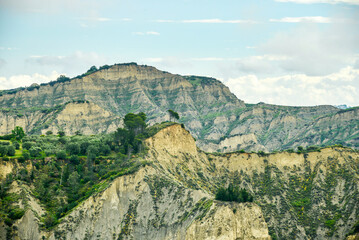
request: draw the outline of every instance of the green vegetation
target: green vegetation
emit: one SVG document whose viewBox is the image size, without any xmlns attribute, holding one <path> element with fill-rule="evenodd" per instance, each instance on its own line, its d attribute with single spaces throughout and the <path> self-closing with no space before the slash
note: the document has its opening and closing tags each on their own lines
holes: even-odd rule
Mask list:
<svg viewBox="0 0 359 240">
<path fill-rule="evenodd" d="M 179 120 L 179 118 L 180 118 L 178 113 L 170 109 L 169 108 L 168 112 L 170 116 L 170 120 L 172 121 L 175 120 Z"/>
<path fill-rule="evenodd" d="M 239 187 L 232 184 L 229 184 L 228 188 L 220 188 L 217 190 L 215 199 L 217 200 L 224 201 L 232 201 L 241 203 L 242 202 L 253 202 L 253 197 L 245 190 L 247 189 L 240 189 L 239 191 Z"/>
<path fill-rule="evenodd" d="M 153 135 L 161 129 L 175 123 L 164 123 L 148 128 L 145 122 L 147 116 L 143 113 L 134 114 L 129 112 L 124 118 L 125 128 L 119 128 L 115 133 L 89 136 L 78 135 L 72 136 L 67 136 L 60 131 L 58 135 L 51 134 L 38 136 L 34 135 L 24 137 L 22 129 L 17 127 L 13 132 L 12 138 L 14 142 L 7 140 L 0 141 L 0 154 L 4 161 L 10 156 L 15 154 L 17 142 L 19 155 L 12 157 L 18 159 L 19 169 L 0 181 L 0 219 L 4 219 L 10 225 L 25 213 L 16 206 L 17 198 L 13 196 L 7 191 L 14 180 L 21 181 L 24 185 L 33 186 L 32 194 L 39 199 L 46 210 L 46 214 L 42 219 L 44 228 L 50 228 L 57 224 L 59 220 L 82 201 L 95 193 L 106 189 L 114 178 L 135 172 L 142 166 L 148 163 L 142 159 L 145 152 L 142 141 L 146 138 Z M 32 164 L 30 169 L 27 160 L 30 160 Z"/>
</svg>

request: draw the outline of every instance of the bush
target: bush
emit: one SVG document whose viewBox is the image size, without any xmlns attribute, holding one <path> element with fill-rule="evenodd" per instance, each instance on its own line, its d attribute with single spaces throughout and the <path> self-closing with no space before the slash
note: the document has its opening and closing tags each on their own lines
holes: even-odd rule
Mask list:
<svg viewBox="0 0 359 240">
<path fill-rule="evenodd" d="M 55 216 L 51 214 L 47 214 L 45 218 L 44 219 L 44 224 L 46 228 L 49 228 L 57 224 L 58 221 L 57 220 Z"/>
<path fill-rule="evenodd" d="M 66 158 L 66 152 L 63 150 L 59 150 L 61 151 L 57 152 L 56 156 L 58 160 L 65 160 Z"/>
<path fill-rule="evenodd" d="M 48 136 L 53 134 L 54 133 L 50 130 L 48 130 L 45 134 Z"/>
<path fill-rule="evenodd" d="M 66 151 L 71 155 L 78 155 L 80 152 L 80 145 L 76 143 L 68 143 L 70 144 L 66 145 Z"/>
<path fill-rule="evenodd" d="M 77 155 L 71 155 L 69 160 L 70 160 L 71 163 L 75 165 L 78 165 L 80 163 L 79 158 Z"/>
<path fill-rule="evenodd" d="M 24 163 L 25 162 L 25 158 L 22 156 L 23 157 L 19 157 L 18 160 L 19 163 Z"/>
<path fill-rule="evenodd" d="M 65 132 L 63 131 L 58 131 L 58 136 L 61 137 L 65 136 Z"/>
<path fill-rule="evenodd" d="M 20 143 L 16 141 L 13 143 L 13 144 L 16 150 L 19 150 L 20 148 Z"/>
<path fill-rule="evenodd" d="M 8 146 L 7 151 L 8 156 L 15 156 L 15 151 L 16 151 L 14 146 L 13 145 L 9 145 L 11 146 Z"/>
<path fill-rule="evenodd" d="M 30 156 L 36 158 L 36 157 L 40 157 L 41 155 L 41 151 L 43 150 L 39 147 L 31 147 L 29 150 L 29 152 Z"/>
<path fill-rule="evenodd" d="M 29 160 L 30 159 L 30 155 L 29 152 L 25 151 L 23 151 L 23 156 L 24 160 Z"/>
<path fill-rule="evenodd" d="M 0 154 L 1 156 L 5 156 L 7 154 L 8 148 L 7 146 L 1 145 L 0 146 Z"/>
<path fill-rule="evenodd" d="M 239 190 L 239 187 L 231 184 L 230 183 L 227 189 L 223 188 L 219 188 L 216 194 L 215 200 L 225 201 L 232 201 L 241 203 L 242 202 L 253 202 L 253 197 L 244 189 Z"/>
<path fill-rule="evenodd" d="M 30 142 L 24 142 L 22 146 L 24 150 L 25 149 L 28 150 L 34 145 Z"/>
<path fill-rule="evenodd" d="M 9 214 L 8 213 L 8 217 L 14 220 L 19 219 L 25 214 L 25 211 L 23 209 L 17 208 L 12 210 L 11 210 Z"/>
</svg>

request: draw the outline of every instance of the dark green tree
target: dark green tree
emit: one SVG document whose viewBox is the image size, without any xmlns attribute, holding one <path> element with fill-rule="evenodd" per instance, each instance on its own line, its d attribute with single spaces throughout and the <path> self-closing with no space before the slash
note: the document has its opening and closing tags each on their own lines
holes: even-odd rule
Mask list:
<svg viewBox="0 0 359 240">
<path fill-rule="evenodd" d="M 1 145 L 0 146 L 0 155 L 3 157 L 6 155 L 8 150 L 7 146 Z"/>
<path fill-rule="evenodd" d="M 170 120 L 172 121 L 173 119 L 174 121 L 179 120 L 179 114 L 171 109 L 169 109 L 168 112 L 170 116 Z"/>
<path fill-rule="evenodd" d="M 11 145 L 7 147 L 7 155 L 10 156 L 15 156 L 15 151 L 16 153 L 15 147 L 12 145 Z"/>
<path fill-rule="evenodd" d="M 14 129 L 13 131 L 12 129 L 12 134 L 15 139 L 15 140 L 20 141 L 22 140 L 25 135 L 25 133 L 22 127 L 18 126 L 17 125 Z"/>
<path fill-rule="evenodd" d="M 36 147 L 34 146 L 29 149 L 29 153 L 31 157 L 40 157 L 41 155 L 41 151 L 43 150 L 39 147 Z"/>
<path fill-rule="evenodd" d="M 61 137 L 65 136 L 65 132 L 61 130 L 59 131 L 58 132 L 58 136 Z"/>
<path fill-rule="evenodd" d="M 60 160 L 66 160 L 66 152 L 63 150 L 61 150 L 57 152 L 56 155 L 57 159 Z"/>
<path fill-rule="evenodd" d="M 78 155 L 80 152 L 80 145 L 77 143 L 70 143 L 66 145 L 66 151 L 71 155 Z"/>
</svg>

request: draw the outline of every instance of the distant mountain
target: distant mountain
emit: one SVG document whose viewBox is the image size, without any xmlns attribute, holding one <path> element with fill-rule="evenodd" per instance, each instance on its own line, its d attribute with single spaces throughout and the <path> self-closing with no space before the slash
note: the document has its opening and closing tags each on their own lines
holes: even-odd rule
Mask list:
<svg viewBox="0 0 359 240">
<path fill-rule="evenodd" d="M 256 104 L 246 104 L 240 100 L 223 84 L 214 78 L 193 76 L 183 76 L 161 71 L 153 67 L 128 63 L 102 67 L 98 70 L 92 68 L 86 73 L 72 79 L 62 77 L 55 81 L 49 83 L 0 92 L 0 134 L 8 134 L 15 125 L 22 126 L 29 133 L 43 133 L 50 131 L 64 130 L 68 134 L 73 134 L 81 129 L 85 134 L 89 134 L 113 131 L 116 127 L 121 125 L 120 119 L 130 112 L 146 112 L 149 124 L 169 120 L 167 110 L 172 109 L 180 114 L 180 122 L 184 123 L 197 140 L 197 145 L 206 151 L 221 151 L 225 152 L 243 149 L 251 151 L 268 151 L 292 148 L 299 146 L 343 144 L 354 147 L 359 147 L 359 109 L 353 108 L 347 110 L 342 110 L 332 106 L 294 107 L 271 105 L 262 103 Z"/>
</svg>

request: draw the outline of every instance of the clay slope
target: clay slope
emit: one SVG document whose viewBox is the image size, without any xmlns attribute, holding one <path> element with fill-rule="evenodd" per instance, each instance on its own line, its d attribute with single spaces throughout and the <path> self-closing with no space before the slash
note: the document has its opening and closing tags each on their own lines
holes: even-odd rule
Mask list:
<svg viewBox="0 0 359 240">
<path fill-rule="evenodd" d="M 59 131 L 64 131 L 66 135 L 73 135 L 79 133 L 88 135 L 102 133 L 107 133 L 115 131 L 118 127 L 122 126 L 122 121 L 112 113 L 103 109 L 96 104 L 85 101 L 74 101 L 51 108 L 40 108 L 20 109 L 16 110 L 12 109 L 7 109 L 0 111 L 0 135 L 4 135 L 9 133 L 17 126 L 21 126 L 27 133 L 38 134 L 45 134 L 48 130 L 55 134 Z"/>
<path fill-rule="evenodd" d="M 130 175 L 116 178 L 109 187 L 90 197 L 62 219 L 60 224 L 50 232 L 38 232 L 38 236 L 42 235 L 55 239 L 107 239 L 112 238 L 121 239 L 268 239 L 267 224 L 271 237 L 278 239 L 344 239 L 359 219 L 359 168 L 359 153 L 351 149 L 341 148 L 326 148 L 319 151 L 299 154 L 286 152 L 260 155 L 253 153 L 207 154 L 198 149 L 192 136 L 179 125 L 173 125 L 162 130 L 152 137 L 146 140 L 148 151 L 143 160 L 149 161 L 151 164 Z M 255 197 L 255 203 L 224 203 L 213 200 L 215 190 L 231 182 L 247 189 Z M 30 221 L 22 219 L 17 223 L 18 233 L 27 228 L 26 222 L 37 222 L 36 218 Z M 31 218 L 32 210 L 24 216 Z"/>
</svg>

